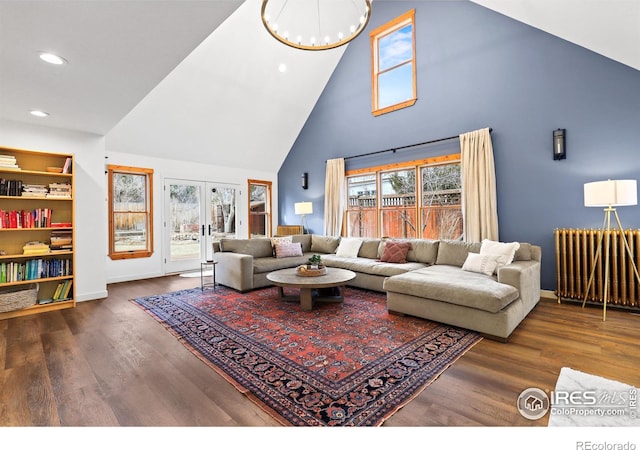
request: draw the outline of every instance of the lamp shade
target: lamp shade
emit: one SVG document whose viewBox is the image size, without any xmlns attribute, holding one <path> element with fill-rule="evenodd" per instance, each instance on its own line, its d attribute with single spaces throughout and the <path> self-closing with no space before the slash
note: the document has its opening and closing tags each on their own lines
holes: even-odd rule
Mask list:
<svg viewBox="0 0 640 450">
<path fill-rule="evenodd" d="M 605 181 L 590 182 L 584 184 L 584 203 L 586 207 L 630 206 L 637 205 L 637 180 L 607 180 Z"/>
<path fill-rule="evenodd" d="M 296 215 L 301 215 L 312 214 L 313 212 L 312 202 L 299 202 L 294 204 L 295 212 Z"/>
</svg>

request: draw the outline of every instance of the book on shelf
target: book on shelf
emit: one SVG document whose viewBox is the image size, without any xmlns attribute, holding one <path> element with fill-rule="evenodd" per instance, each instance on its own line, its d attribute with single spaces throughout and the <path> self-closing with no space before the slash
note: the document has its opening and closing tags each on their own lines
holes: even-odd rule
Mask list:
<svg viewBox="0 0 640 450">
<path fill-rule="evenodd" d="M 49 225 L 53 228 L 70 228 L 72 227 L 72 223 L 70 222 L 54 222 Z"/>
<path fill-rule="evenodd" d="M 49 186 L 49 193 L 47 194 L 47 198 L 71 198 L 71 184 L 67 183 L 50 183 Z"/>
<path fill-rule="evenodd" d="M 51 222 L 52 210 L 48 208 L 42 208 L 30 211 L 24 210 L 15 210 L 7 211 L 0 209 L 0 228 L 46 228 L 51 226 Z"/>
<path fill-rule="evenodd" d="M 10 180 L 2 178 L 0 180 L 0 195 L 5 196 L 21 196 L 22 192 L 23 182 L 20 180 Z"/>
<path fill-rule="evenodd" d="M 27 242 L 23 247 L 23 255 L 33 255 L 46 254 L 50 253 L 50 248 L 47 244 L 37 241 L 33 241 L 31 242 Z"/>
<path fill-rule="evenodd" d="M 11 155 L 0 155 L 0 168 L 6 168 L 19 170 L 20 169 L 17 163 L 15 156 Z"/>
<path fill-rule="evenodd" d="M 48 188 L 44 185 L 27 184 L 23 184 L 22 189 L 22 197 L 41 198 L 45 198 L 48 192 Z"/>
<path fill-rule="evenodd" d="M 72 161 L 71 157 L 67 157 L 64 164 L 62 173 L 69 174 L 72 172 Z"/>
<path fill-rule="evenodd" d="M 52 250 L 61 251 L 68 250 L 72 249 L 72 230 L 52 230 L 50 237 L 50 246 Z"/>
<path fill-rule="evenodd" d="M 52 297 L 52 300 L 55 301 L 59 299 L 64 286 L 64 282 L 62 282 L 57 284 L 57 286 Z"/>
<path fill-rule="evenodd" d="M 72 281 L 70 280 L 66 280 L 65 283 L 63 292 L 61 295 L 61 299 L 70 299 L 71 293 Z"/>
<path fill-rule="evenodd" d="M 53 295 L 53 301 L 57 301 L 68 300 L 71 292 L 72 280 L 65 280 L 64 282 L 60 282 L 57 287 Z"/>
</svg>

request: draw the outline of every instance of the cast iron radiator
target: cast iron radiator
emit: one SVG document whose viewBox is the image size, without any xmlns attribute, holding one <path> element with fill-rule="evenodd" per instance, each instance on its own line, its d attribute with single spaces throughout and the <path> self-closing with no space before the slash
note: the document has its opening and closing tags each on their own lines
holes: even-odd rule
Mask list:
<svg viewBox="0 0 640 450">
<path fill-rule="evenodd" d="M 616 229 L 611 231 L 596 229 L 554 229 L 556 256 L 556 271 L 557 285 L 556 294 L 559 298 L 584 300 L 586 295 L 587 302 L 603 304 L 604 300 L 605 244 L 609 239 L 609 270 L 608 297 L 607 304 L 640 311 L 640 287 L 631 261 L 636 263 L 636 268 L 640 267 L 640 229 L 620 231 Z M 601 253 L 595 265 L 594 277 L 587 294 L 587 287 L 593 267 L 593 263 L 601 236 Z M 625 236 L 631 252 L 631 258 L 625 245 Z"/>
</svg>

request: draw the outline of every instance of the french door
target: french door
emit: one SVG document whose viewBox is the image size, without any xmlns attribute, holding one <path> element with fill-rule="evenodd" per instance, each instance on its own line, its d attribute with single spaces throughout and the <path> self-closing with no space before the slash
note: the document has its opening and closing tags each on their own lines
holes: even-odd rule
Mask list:
<svg viewBox="0 0 640 450">
<path fill-rule="evenodd" d="M 165 200 L 164 238 L 165 246 L 165 273 L 173 273 L 199 269 L 201 262 L 212 258 L 212 243 L 223 237 L 236 237 L 237 224 L 239 215 L 237 210 L 239 190 L 237 186 L 208 182 L 170 179 L 166 179 L 164 184 Z"/>
</svg>

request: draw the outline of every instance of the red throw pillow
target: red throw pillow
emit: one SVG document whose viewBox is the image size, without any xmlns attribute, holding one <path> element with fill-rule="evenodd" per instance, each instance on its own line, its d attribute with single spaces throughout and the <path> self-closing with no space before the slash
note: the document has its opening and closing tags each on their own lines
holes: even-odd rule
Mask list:
<svg viewBox="0 0 640 450">
<path fill-rule="evenodd" d="M 380 261 L 384 262 L 397 263 L 407 263 L 407 255 L 411 247 L 411 242 L 401 242 L 391 241 L 386 243 L 382 257 L 381 256 Z"/>
</svg>

